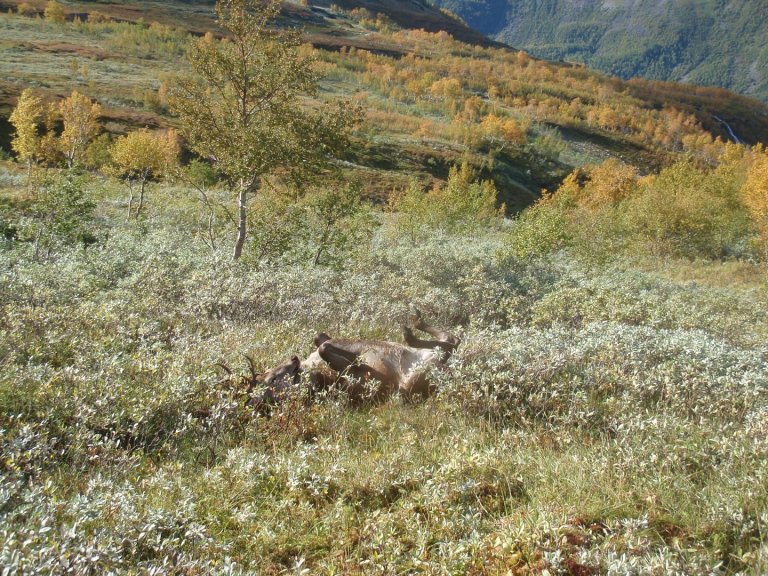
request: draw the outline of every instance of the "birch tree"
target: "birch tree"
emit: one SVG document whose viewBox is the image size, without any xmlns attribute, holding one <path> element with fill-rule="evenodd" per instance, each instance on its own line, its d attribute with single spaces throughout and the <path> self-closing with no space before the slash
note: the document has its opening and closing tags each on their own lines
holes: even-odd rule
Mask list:
<svg viewBox="0 0 768 576">
<path fill-rule="evenodd" d="M 148 181 L 159 179 L 172 172 L 178 161 L 179 151 L 178 138 L 173 130 L 157 133 L 153 133 L 145 128 L 130 133 L 117 139 L 111 151 L 112 159 L 115 166 L 115 172 L 127 183 L 130 193 L 128 207 L 127 220 L 131 218 L 134 198 L 134 186 L 139 185 L 139 199 L 135 214 L 136 218 L 140 216 L 144 203 L 146 185 Z"/>
<path fill-rule="evenodd" d="M 169 92 L 169 104 L 180 120 L 182 134 L 195 152 L 210 160 L 227 184 L 237 202 L 237 231 L 233 257 L 240 258 L 247 236 L 247 213 L 249 199 L 258 192 L 263 180 L 278 170 L 296 182 L 321 172 L 344 147 L 349 129 L 359 116 L 354 107 L 342 103 L 334 106 L 322 103 L 312 108 L 301 104 L 305 97 L 317 94 L 318 78 L 314 70 L 312 57 L 302 50 L 298 31 L 272 29 L 270 24 L 279 12 L 280 0 L 222 0 L 216 3 L 217 20 L 224 36 L 220 39 L 209 34 L 193 42 L 188 57 L 193 73 L 177 80 Z"/>
<path fill-rule="evenodd" d="M 43 108 L 40 98 L 34 95 L 31 89 L 25 89 L 21 94 L 18 100 L 17 105 L 11 114 L 9 120 L 14 127 L 16 133 L 12 140 L 11 145 L 19 160 L 27 164 L 28 182 L 31 178 L 32 165 L 36 162 L 40 147 L 40 138 L 38 134 L 38 122 L 43 112 Z"/>
<path fill-rule="evenodd" d="M 100 129 L 98 118 L 102 112 L 99 104 L 92 101 L 87 97 L 74 90 L 69 97 L 61 102 L 59 107 L 63 124 L 63 131 L 60 137 L 60 145 L 68 166 L 71 169 L 85 150 L 88 144 L 98 133 Z"/>
</svg>

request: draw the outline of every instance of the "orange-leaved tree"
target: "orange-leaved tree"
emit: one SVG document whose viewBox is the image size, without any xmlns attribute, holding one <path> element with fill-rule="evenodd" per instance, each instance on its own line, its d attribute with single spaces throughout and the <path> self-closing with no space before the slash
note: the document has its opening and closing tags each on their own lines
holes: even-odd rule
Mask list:
<svg viewBox="0 0 768 576">
<path fill-rule="evenodd" d="M 587 170 L 588 181 L 582 188 L 577 200 L 580 205 L 590 210 L 596 210 L 608 206 L 614 206 L 632 193 L 636 188 L 638 180 L 637 170 L 633 166 L 625 164 L 614 158 L 610 158 L 599 165 L 591 167 Z"/>
</svg>

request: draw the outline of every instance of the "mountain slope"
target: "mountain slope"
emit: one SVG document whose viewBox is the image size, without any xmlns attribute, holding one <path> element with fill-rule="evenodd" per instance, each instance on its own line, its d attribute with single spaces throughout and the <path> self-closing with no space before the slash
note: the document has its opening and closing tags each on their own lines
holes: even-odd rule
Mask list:
<svg viewBox="0 0 768 576">
<path fill-rule="evenodd" d="M 592 2 L 571 0 L 437 0 L 437 4 L 453 11 L 474 27 L 499 40 L 524 49 L 539 57 L 558 60 L 577 60 L 595 68 L 625 78 L 639 76 L 656 79 L 680 81 L 709 86 L 720 86 L 768 101 L 768 20 L 764 16 L 765 5 L 762 0 L 599 0 Z"/>
<path fill-rule="evenodd" d="M 302 26 L 323 79 L 319 99 L 354 98 L 367 112 L 343 165 L 366 182 L 367 194 L 383 201 L 394 190 L 403 190 L 415 179 L 425 185 L 447 177 L 450 166 L 466 161 L 495 183 L 510 212 L 534 202 L 542 188 L 554 189 L 573 168 L 615 157 L 645 172 L 653 172 L 684 154 L 708 161 L 720 146 L 713 138 L 730 139 L 729 127 L 747 143 L 768 142 L 768 109 L 763 103 L 722 90 L 646 81 L 625 82 L 576 65 L 538 60 L 505 46 L 489 46 L 460 42 L 444 31 L 426 32 L 419 29 L 447 21 L 457 33 L 468 30 L 454 19 L 417 1 L 370 2 L 330 5 L 285 2 L 281 25 Z M 67 2 L 69 21 L 60 23 L 5 13 L 0 18 L 0 148 L 9 152 L 11 131 L 7 118 L 22 89 L 29 87 L 48 102 L 62 99 L 75 89 L 102 103 L 103 129 L 114 136 L 142 126 L 159 127 L 175 124 L 162 99 L 169 81 L 186 67 L 184 53 L 190 35 L 216 30 L 211 2 Z M 87 21 L 96 9 L 101 13 L 101 21 Z"/>
</svg>

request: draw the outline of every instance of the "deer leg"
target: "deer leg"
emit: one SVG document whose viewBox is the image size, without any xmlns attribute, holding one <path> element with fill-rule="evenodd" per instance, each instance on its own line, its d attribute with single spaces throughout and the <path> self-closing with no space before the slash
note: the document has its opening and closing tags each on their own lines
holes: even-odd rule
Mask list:
<svg viewBox="0 0 768 576">
<path fill-rule="evenodd" d="M 403 327 L 403 335 L 405 343 L 413 348 L 428 349 L 433 349 L 437 347 L 447 351 L 445 342 L 438 340 L 429 340 L 421 339 L 414 335 L 412 331 L 409 327 Z"/>
<path fill-rule="evenodd" d="M 347 370 L 358 363 L 359 359 L 358 354 L 335 344 L 332 340 L 325 340 L 318 348 L 318 352 L 321 357 L 331 368 L 337 372 L 343 372 Z"/>
<path fill-rule="evenodd" d="M 434 326 L 428 323 L 422 318 L 421 313 L 417 310 L 409 319 L 414 328 L 433 336 L 436 340 L 422 340 L 415 337 L 409 328 L 404 328 L 404 335 L 406 343 L 410 346 L 418 348 L 433 348 L 438 347 L 450 355 L 459 345 L 461 340 L 448 331 Z"/>
</svg>

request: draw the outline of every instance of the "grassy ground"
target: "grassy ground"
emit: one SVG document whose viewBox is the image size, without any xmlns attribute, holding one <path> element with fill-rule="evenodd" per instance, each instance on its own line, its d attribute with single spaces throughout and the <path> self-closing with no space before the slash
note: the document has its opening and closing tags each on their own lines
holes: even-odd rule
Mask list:
<svg viewBox="0 0 768 576">
<path fill-rule="evenodd" d="M 88 194 L 98 201 L 96 231 L 100 242 L 88 248 L 57 246 L 48 260 L 38 261 L 29 242 L 6 242 L 0 251 L 0 470 L 0 562 L 19 573 L 99 573 L 536 574 L 765 573 L 768 568 L 768 358 L 766 354 L 768 295 L 761 272 L 744 264 L 684 262 L 588 265 L 561 254 L 542 261 L 519 261 L 507 256 L 505 227 L 466 238 L 440 235 L 415 245 L 390 233 L 391 217 L 385 217 L 372 242 L 336 270 L 299 263 L 230 263 L 227 243 L 214 252 L 203 241 L 203 221 L 194 218 L 195 201 L 181 189 L 151 189 L 146 221 L 124 224 L 125 191 L 115 185 L 91 181 Z M 445 371 L 434 373 L 440 392 L 415 406 L 396 398 L 382 404 L 352 408 L 333 396 L 309 404 L 301 391 L 266 417 L 256 415 L 217 362 L 246 373 L 245 353 L 263 370 L 296 354 L 308 356 L 313 333 L 397 339 L 410 304 L 462 335 L 463 343 Z M 5 216 L 23 213 L 18 175 L 5 171 Z"/>
</svg>

